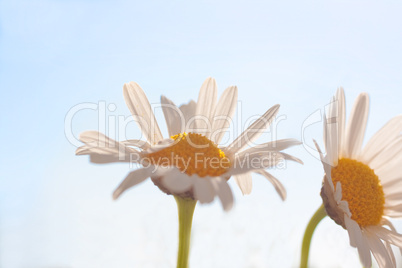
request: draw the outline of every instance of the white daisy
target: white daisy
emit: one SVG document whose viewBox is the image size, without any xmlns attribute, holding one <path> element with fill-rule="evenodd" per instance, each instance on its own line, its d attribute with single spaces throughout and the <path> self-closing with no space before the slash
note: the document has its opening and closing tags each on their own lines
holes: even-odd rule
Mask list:
<svg viewBox="0 0 402 268">
<path fill-rule="evenodd" d="M 348 231 L 351 246 L 357 248 L 362 264 L 366 267 L 371 267 L 371 252 L 380 267 L 396 267 L 395 258 L 391 248 L 391 244 L 402 249 L 402 235 L 398 234 L 389 219 L 389 218 L 402 216 L 402 179 L 400 168 L 402 161 L 402 116 L 397 116 L 392 119 L 371 138 L 363 149 L 362 145 L 369 111 L 369 97 L 365 92 L 358 96 L 354 104 L 348 123 L 345 129 L 345 99 L 344 92 L 341 87 L 333 98 L 329 107 L 328 118 L 324 122 L 324 141 L 327 155 L 323 155 L 318 147 L 325 172 L 321 194 L 327 214 L 338 224 Z"/>
<path fill-rule="evenodd" d="M 164 139 L 157 123 L 149 102 L 141 87 L 135 82 L 126 83 L 123 88 L 124 98 L 131 112 L 147 140 L 128 140 L 117 142 L 96 131 L 88 131 L 80 134 L 80 140 L 85 144 L 77 149 L 76 155 L 89 155 L 91 162 L 98 163 L 127 162 L 134 161 L 144 166 L 129 173 L 113 194 L 114 199 L 118 198 L 127 189 L 149 178 L 163 191 L 168 194 L 198 200 L 202 203 L 208 203 L 214 201 L 215 195 L 219 197 L 225 210 L 229 210 L 233 203 L 233 195 L 227 182 L 232 175 L 245 195 L 251 192 L 251 172 L 261 174 L 271 182 L 281 197 L 285 200 L 286 192 L 282 184 L 264 169 L 272 167 L 285 160 L 301 161 L 294 157 L 280 151 L 292 146 L 300 144 L 297 140 L 291 139 L 280 140 L 266 143 L 251 148 L 245 149 L 252 142 L 258 138 L 274 119 L 280 106 L 276 104 L 257 120 L 226 148 L 217 147 L 229 126 L 237 104 L 237 86 L 228 87 L 217 102 L 217 86 L 214 78 L 208 78 L 202 85 L 197 102 L 191 101 L 187 104 L 177 107 L 172 101 L 165 97 L 161 96 L 161 104 L 168 128 L 169 138 Z"/>
</svg>

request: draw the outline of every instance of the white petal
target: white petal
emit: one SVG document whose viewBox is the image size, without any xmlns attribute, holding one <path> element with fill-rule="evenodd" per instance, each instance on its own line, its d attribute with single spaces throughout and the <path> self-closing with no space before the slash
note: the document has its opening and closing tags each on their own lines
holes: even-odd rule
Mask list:
<svg viewBox="0 0 402 268">
<path fill-rule="evenodd" d="M 237 184 L 241 190 L 243 194 L 243 195 L 247 195 L 251 193 L 252 189 L 252 177 L 251 173 L 245 173 L 234 176 L 234 178 Z"/>
<path fill-rule="evenodd" d="M 359 254 L 360 259 L 364 267 L 371 267 L 371 260 L 370 249 L 367 243 L 367 241 L 360 228 L 356 222 L 348 217 L 347 215 L 344 216 L 344 220 L 346 227 L 346 228 L 349 234 L 350 241 L 350 245 L 353 247 L 357 247 Z"/>
<path fill-rule="evenodd" d="M 348 202 L 344 200 L 340 201 L 338 204 L 338 208 L 339 208 L 349 217 L 353 216 L 352 215 L 349 209 Z"/>
<path fill-rule="evenodd" d="M 138 169 L 129 173 L 127 176 L 114 192 L 113 195 L 113 199 L 116 200 L 123 192 L 132 187 L 142 182 L 146 179 L 151 176 L 153 168 L 154 167 L 148 167 L 146 168 Z"/>
<path fill-rule="evenodd" d="M 336 189 L 335 191 L 334 198 L 337 203 L 338 205 L 340 201 L 341 201 L 342 197 L 342 190 L 341 183 L 338 181 L 336 185 Z"/>
<path fill-rule="evenodd" d="M 392 249 L 391 244 L 387 242 L 384 242 L 385 244 L 386 249 L 391 259 L 393 266 L 394 267 L 396 267 L 396 261 L 395 256 Z"/>
<path fill-rule="evenodd" d="M 377 169 L 381 169 L 381 171 L 386 171 L 391 168 L 391 169 L 395 168 L 395 164 L 399 165 L 402 159 L 402 153 L 401 155 L 402 145 L 402 137 L 398 137 L 386 148 L 381 151 L 376 157 L 371 160 L 370 164 L 370 168 L 371 168 L 377 171 Z"/>
<path fill-rule="evenodd" d="M 92 162 L 97 163 L 125 162 L 128 162 L 132 160 L 139 159 L 139 152 L 133 148 L 128 147 L 124 144 L 116 141 L 112 139 L 97 131 L 86 131 L 81 133 L 79 137 L 80 140 L 86 144 L 80 147 L 76 150 L 76 155 L 95 155 L 91 159 Z"/>
<path fill-rule="evenodd" d="M 398 218 L 402 217 L 402 206 L 400 203 L 398 206 L 390 207 L 384 207 L 384 215 L 388 216 L 389 217 Z"/>
<path fill-rule="evenodd" d="M 169 137 L 176 135 L 183 132 L 185 127 L 185 118 L 182 112 L 171 100 L 164 96 L 161 96 L 161 102 L 162 108 L 168 129 Z"/>
<path fill-rule="evenodd" d="M 211 178 L 209 177 L 205 177 L 201 178 L 195 178 L 194 181 L 193 189 L 195 198 L 201 202 L 199 203 L 209 203 L 213 201 L 215 196 L 213 186 L 211 183 Z"/>
<path fill-rule="evenodd" d="M 280 152 L 280 153 L 285 160 L 288 160 L 296 162 L 303 165 L 304 164 L 302 160 L 294 156 L 290 155 L 286 153 Z"/>
<path fill-rule="evenodd" d="M 286 190 L 282 183 L 270 173 L 264 170 L 259 170 L 255 172 L 262 175 L 266 178 L 271 182 L 277 192 L 280 196 L 283 201 L 285 201 L 287 195 Z"/>
<path fill-rule="evenodd" d="M 184 132 L 188 132 L 189 127 L 190 129 L 189 123 L 191 123 L 190 120 L 191 119 L 195 116 L 196 110 L 196 102 L 192 100 L 187 104 L 184 104 L 179 107 L 179 108 L 183 114 L 185 119 L 185 128 Z"/>
<path fill-rule="evenodd" d="M 193 186 L 194 182 L 194 178 L 186 174 L 181 172 L 176 168 L 170 168 L 166 171 L 165 171 L 162 179 L 162 183 L 170 192 L 175 193 L 182 193 L 188 191 Z"/>
<path fill-rule="evenodd" d="M 233 195 L 231 190 L 226 180 L 220 177 L 215 177 L 217 178 L 212 178 L 212 181 L 211 181 L 220 200 L 224 210 L 226 211 L 230 210 L 233 206 Z"/>
<path fill-rule="evenodd" d="M 357 238 L 361 239 L 361 230 L 359 226 L 356 222 L 346 215 L 344 215 L 344 219 L 345 225 L 349 235 L 350 245 L 353 247 L 357 247 L 357 241 L 356 243 Z"/>
<path fill-rule="evenodd" d="M 241 152 L 253 153 L 258 152 L 280 151 L 284 150 L 290 147 L 302 144 L 303 143 L 295 139 L 281 139 L 283 140 L 278 140 L 266 143 L 261 144 L 254 147 L 252 147 Z"/>
<path fill-rule="evenodd" d="M 201 87 L 196 107 L 196 113 L 197 119 L 195 122 L 195 129 L 198 131 L 196 132 L 205 135 L 208 139 L 211 131 L 211 127 L 212 119 L 216 106 L 217 98 L 217 85 L 215 79 L 210 77 L 206 79 Z"/>
<path fill-rule="evenodd" d="M 323 122 L 324 126 L 324 143 L 327 154 L 327 159 L 331 165 L 336 166 L 338 161 L 338 103 L 335 99 L 335 97 L 332 97 L 330 105 L 329 103 L 328 116 L 325 113 Z"/>
<path fill-rule="evenodd" d="M 323 178 L 327 180 L 327 183 L 330 187 L 333 192 L 335 191 L 331 176 L 331 165 L 329 165 L 320 148 L 316 141 L 316 140 L 313 139 L 313 141 L 317 150 L 319 153 L 321 161 L 322 162 L 325 173 L 325 178 Z"/>
<path fill-rule="evenodd" d="M 394 206 L 402 203 L 402 192 L 399 191 L 391 194 L 385 194 L 385 205 L 388 206 Z"/>
<path fill-rule="evenodd" d="M 218 103 L 216 107 L 215 113 L 213 117 L 212 128 L 211 140 L 217 144 L 219 144 L 231 122 L 232 122 L 232 117 L 235 111 L 237 103 L 238 91 L 236 86 L 231 86 L 225 90 L 220 98 Z"/>
<path fill-rule="evenodd" d="M 382 220 L 382 224 L 389 227 L 392 230 L 390 231 L 397 232 L 396 229 L 392 223 L 387 219 L 383 217 Z M 402 255 L 402 248 L 400 248 L 400 251 Z"/>
<path fill-rule="evenodd" d="M 147 142 L 142 140 L 133 139 L 129 139 L 131 140 L 126 140 L 119 142 L 127 146 L 132 146 L 143 149 L 144 150 L 148 149 L 152 146 Z"/>
<path fill-rule="evenodd" d="M 398 181 L 402 180 L 402 175 L 400 171 L 400 167 L 402 166 L 402 155 L 401 155 L 397 157 L 398 161 L 395 162 L 392 160 L 393 163 L 388 163 L 387 162 L 386 167 L 377 169 L 375 170 L 375 174 L 377 174 L 379 178 L 382 185 L 386 185 L 394 183 L 395 188 L 392 190 L 399 190 L 402 188 L 397 187 Z"/>
<path fill-rule="evenodd" d="M 262 116 L 251 125 L 237 138 L 226 148 L 234 153 L 240 151 L 247 146 L 252 144 L 252 142 L 256 140 L 270 124 L 274 119 L 279 110 L 280 105 L 275 105 L 271 108 Z"/>
<path fill-rule="evenodd" d="M 382 268 L 394 267 L 392 261 L 391 257 L 389 256 L 388 252 L 383 243 L 377 236 L 369 231 L 367 231 L 366 234 L 368 244 L 377 262 L 379 267 Z"/>
<path fill-rule="evenodd" d="M 339 87 L 337 91 L 336 96 L 336 100 L 338 103 L 338 121 L 337 119 L 338 125 L 338 158 L 342 158 L 343 154 L 343 150 L 344 146 L 343 145 L 345 138 L 344 139 L 345 133 L 345 116 L 346 112 L 345 97 L 344 91 L 342 87 Z"/>
<path fill-rule="evenodd" d="M 402 175 L 400 174 L 395 174 L 395 176 L 387 178 L 381 177 L 381 184 L 383 188 L 385 194 L 391 193 L 394 192 L 399 192 L 402 188 Z M 398 169 L 398 172 L 394 172 L 396 173 L 400 173 Z M 377 175 L 381 176 L 380 174 Z"/>
<path fill-rule="evenodd" d="M 369 109 L 369 96 L 365 93 L 361 93 L 357 98 L 352 109 L 351 115 L 346 129 L 345 148 L 346 149 L 345 156 L 349 158 L 355 159 L 360 153 L 365 132 L 366 128 L 367 121 Z"/>
<path fill-rule="evenodd" d="M 364 148 L 361 158 L 364 163 L 370 163 L 373 158 L 375 157 L 397 137 L 401 133 L 402 129 L 402 114 L 393 118 L 389 121 L 374 135 L 372 137 Z"/>
<path fill-rule="evenodd" d="M 124 162 L 137 163 L 140 159 L 140 157 L 138 153 L 135 157 L 133 153 L 132 152 L 131 156 L 124 157 L 122 158 L 117 155 L 106 155 L 100 154 L 90 153 L 90 162 L 97 164 L 116 163 L 120 162 Z"/>
<path fill-rule="evenodd" d="M 169 138 L 170 139 L 164 139 L 158 142 L 158 144 L 154 145 L 148 149 L 144 151 L 144 152 L 148 154 L 150 153 L 154 153 L 166 148 L 172 145 L 175 141 Z"/>
<path fill-rule="evenodd" d="M 381 239 L 390 243 L 400 248 L 402 248 L 402 235 L 397 233 L 397 232 L 390 230 L 380 226 L 370 226 L 365 228 L 377 236 Z"/>
<path fill-rule="evenodd" d="M 326 112 L 324 110 L 323 123 L 323 136 L 324 148 L 327 153 L 328 153 L 329 149 L 328 145 L 329 145 L 328 125 L 327 120 Z"/>
<path fill-rule="evenodd" d="M 86 131 L 79 134 L 79 140 L 86 144 L 90 147 L 98 147 L 105 148 L 105 150 L 109 150 L 114 151 L 118 146 L 118 142 L 97 131 Z"/>
<path fill-rule="evenodd" d="M 125 101 L 133 116 L 136 122 L 139 126 L 142 132 L 148 141 L 151 145 L 155 144 L 163 139 L 161 132 L 158 125 L 154 114 L 152 110 L 149 102 L 145 94 L 142 89 L 136 82 L 124 83 L 123 92 Z"/>
<path fill-rule="evenodd" d="M 359 255 L 360 260 L 364 267 L 371 267 L 372 263 L 370 251 L 370 247 L 367 240 L 368 240 L 366 236 L 363 234 L 362 233 L 361 240 L 357 240 L 357 247 Z"/>
</svg>

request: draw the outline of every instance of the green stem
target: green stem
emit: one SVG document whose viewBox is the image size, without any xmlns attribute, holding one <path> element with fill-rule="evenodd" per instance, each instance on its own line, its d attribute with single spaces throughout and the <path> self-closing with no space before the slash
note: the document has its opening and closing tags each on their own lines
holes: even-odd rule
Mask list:
<svg viewBox="0 0 402 268">
<path fill-rule="evenodd" d="M 177 263 L 177 268 L 188 268 L 188 263 L 190 246 L 190 242 L 192 222 L 194 210 L 196 205 L 197 201 L 190 198 L 183 198 L 176 196 L 175 197 L 178 209 L 179 229 L 179 241 Z"/>
<path fill-rule="evenodd" d="M 315 229 L 319 223 L 327 214 L 325 210 L 324 205 L 322 204 L 315 213 L 308 224 L 303 238 L 301 255 L 300 268 L 307 268 L 308 266 L 308 260 L 311 241 Z"/>
</svg>

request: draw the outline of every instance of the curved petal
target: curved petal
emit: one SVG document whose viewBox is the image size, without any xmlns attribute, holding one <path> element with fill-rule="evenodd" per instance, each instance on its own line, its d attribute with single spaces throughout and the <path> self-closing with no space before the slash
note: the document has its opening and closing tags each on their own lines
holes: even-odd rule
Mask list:
<svg viewBox="0 0 402 268">
<path fill-rule="evenodd" d="M 370 249 L 366 241 L 367 241 L 366 237 L 363 234 L 360 228 L 356 222 L 346 215 L 344 217 L 345 226 L 349 234 L 350 241 L 350 245 L 357 248 L 358 250 L 360 259 L 364 267 L 371 267 L 371 260 Z"/>
<path fill-rule="evenodd" d="M 128 162 L 132 161 L 135 162 L 139 159 L 139 152 L 133 148 L 128 147 L 123 143 L 118 142 L 112 139 L 97 131 L 86 131 L 80 134 L 79 139 L 86 144 L 76 149 L 76 155 L 90 155 L 91 162 L 96 163 Z"/>
<path fill-rule="evenodd" d="M 343 154 L 343 150 L 344 146 L 343 146 L 345 138 L 344 136 L 345 134 L 345 118 L 346 112 L 345 97 L 344 90 L 341 86 L 337 91 L 336 96 L 336 100 L 338 103 L 338 117 L 337 121 L 338 129 L 338 158 L 342 158 Z"/>
<path fill-rule="evenodd" d="M 328 162 L 324 156 L 317 142 L 313 138 L 313 141 L 317 150 L 319 153 L 321 162 L 323 166 L 325 174 L 326 175 L 324 179 L 327 180 L 327 185 L 329 185 L 333 193 L 335 191 L 333 183 L 331 177 L 331 170 L 332 166 L 328 164 Z"/>
<path fill-rule="evenodd" d="M 402 114 L 393 118 L 386 123 L 377 133 L 373 135 L 364 148 L 361 156 L 364 163 L 369 164 L 373 159 L 375 157 L 385 148 L 390 145 L 391 142 L 401 133 L 402 129 Z"/>
<path fill-rule="evenodd" d="M 161 98 L 161 102 L 162 108 L 168 129 L 169 137 L 176 135 L 183 132 L 185 127 L 185 120 L 184 116 L 182 112 L 171 100 L 166 97 L 162 95 Z"/>
<path fill-rule="evenodd" d="M 259 137 L 260 137 L 263 132 L 271 123 L 274 119 L 279 110 L 280 105 L 274 105 L 263 115 L 251 125 L 238 137 L 226 148 L 234 153 L 240 151 L 249 145 Z"/>
<path fill-rule="evenodd" d="M 396 229 L 392 223 L 387 219 L 383 217 L 382 220 L 382 225 L 388 226 L 391 230 L 392 231 L 396 233 L 397 232 Z M 402 248 L 400 248 L 400 252 L 402 255 Z"/>
<path fill-rule="evenodd" d="M 187 191 L 190 190 L 194 183 L 194 178 L 186 174 L 181 172 L 176 168 L 169 168 L 169 170 L 165 171 L 162 179 L 162 183 L 170 192 L 175 193 L 182 193 Z"/>
<path fill-rule="evenodd" d="M 386 217 L 398 218 L 402 217 L 402 204 L 397 204 L 399 205 L 388 207 L 389 206 L 384 206 L 384 215 L 388 216 Z"/>
<path fill-rule="evenodd" d="M 391 165 L 387 163 L 386 167 L 375 170 L 375 172 L 378 176 L 382 185 L 386 185 L 391 186 L 389 185 L 395 184 L 392 186 L 396 186 L 391 190 L 398 190 L 402 188 L 396 188 L 399 180 L 400 183 L 402 179 L 402 175 L 400 171 L 400 168 L 402 164 L 402 155 L 398 156 L 399 160 L 400 161 L 398 161 L 392 165 Z M 387 186 L 387 191 L 389 191 L 390 190 Z"/>
<path fill-rule="evenodd" d="M 384 181 L 381 178 L 381 183 L 385 195 L 388 195 L 401 192 L 402 186 L 402 175 L 398 176 L 400 177 L 391 178 L 393 179 L 388 179 Z"/>
<path fill-rule="evenodd" d="M 150 148 L 152 146 L 147 142 L 142 140 L 132 139 L 128 139 L 130 140 L 126 140 L 119 142 L 127 146 L 132 146 L 146 150 Z"/>
<path fill-rule="evenodd" d="M 338 181 L 336 185 L 336 189 L 334 195 L 335 200 L 337 203 L 338 205 L 340 201 L 341 201 L 342 197 L 342 190 L 341 183 Z"/>
<path fill-rule="evenodd" d="M 226 89 L 221 96 L 217 105 L 213 119 L 212 126 L 211 140 L 217 144 L 219 144 L 224 135 L 232 120 L 232 117 L 235 111 L 237 103 L 238 91 L 236 86 L 231 86 Z"/>
<path fill-rule="evenodd" d="M 373 233 L 367 230 L 366 235 L 368 244 L 378 264 L 379 268 L 393 267 L 392 259 L 391 258 L 389 254 L 382 241 Z"/>
<path fill-rule="evenodd" d="M 270 142 L 261 144 L 254 147 L 252 147 L 241 152 L 244 153 L 246 152 L 249 153 L 268 152 L 273 151 L 271 152 L 277 151 L 281 151 L 286 149 L 290 147 L 302 144 L 303 143 L 295 139 L 280 139 L 282 140 L 277 140 Z"/>
<path fill-rule="evenodd" d="M 205 135 L 208 139 L 211 132 L 211 128 L 212 117 L 214 113 L 216 107 L 217 99 L 217 85 L 215 79 L 210 77 L 206 79 L 201 87 L 196 107 L 196 112 L 195 114 L 197 117 L 195 121 L 195 130 L 199 133 Z"/>
<path fill-rule="evenodd" d="M 154 114 L 152 110 L 149 102 L 145 94 L 142 89 L 138 84 L 134 82 L 125 83 L 123 87 L 123 93 L 125 101 L 136 122 L 140 128 L 142 132 L 147 139 L 152 146 L 164 138 L 163 137 L 160 130 Z"/>
<path fill-rule="evenodd" d="M 340 201 L 339 201 L 337 205 L 338 205 L 338 209 L 339 207 L 342 211 L 344 213 L 349 217 L 353 216 L 352 215 L 349 208 L 348 202 L 344 200 Z"/>
<path fill-rule="evenodd" d="M 211 185 L 210 177 L 205 177 L 201 178 L 195 178 L 194 181 L 193 189 L 195 198 L 201 202 L 199 203 L 209 203 L 213 201 L 215 196 L 214 191 L 212 183 Z"/>
<path fill-rule="evenodd" d="M 117 155 L 104 155 L 100 154 L 90 153 L 90 162 L 97 164 L 117 163 L 122 162 L 137 163 L 140 159 L 140 155 L 138 154 L 130 153 L 129 156 L 124 157 L 120 157 Z"/>
<path fill-rule="evenodd" d="M 280 152 L 280 153 L 285 160 L 293 161 L 298 163 L 304 165 L 303 161 L 300 159 L 296 157 L 283 152 Z"/>
<path fill-rule="evenodd" d="M 97 131 L 91 131 L 85 131 L 79 134 L 79 140 L 89 146 L 87 147 L 93 148 L 95 147 L 104 149 L 106 151 L 115 152 L 116 150 L 119 146 L 119 142 L 116 141 Z M 124 145 L 121 146 L 124 147 Z"/>
<path fill-rule="evenodd" d="M 196 111 L 196 107 L 197 105 L 195 101 L 191 100 L 188 104 L 184 104 L 179 107 L 179 108 L 183 114 L 185 121 L 185 127 L 184 132 L 188 132 L 189 127 L 190 128 L 189 124 L 192 122 L 190 121 L 195 115 Z"/>
<path fill-rule="evenodd" d="M 389 194 L 385 194 L 385 205 L 388 206 L 394 206 L 400 204 L 402 204 L 402 192 L 400 191 Z"/>
<path fill-rule="evenodd" d="M 245 173 L 241 174 L 238 174 L 234 176 L 235 181 L 239 187 L 243 194 L 243 195 L 247 195 L 251 193 L 252 189 L 252 177 L 251 173 Z"/>
<path fill-rule="evenodd" d="M 361 93 L 357 98 L 352 109 L 351 115 L 346 129 L 345 148 L 345 156 L 349 158 L 355 159 L 360 153 L 365 132 L 368 117 L 369 107 L 369 96 L 365 93 Z"/>
<path fill-rule="evenodd" d="M 396 265 L 396 261 L 395 256 L 392 249 L 391 244 L 387 242 L 384 242 L 385 244 L 386 249 L 391 259 L 393 266 L 393 267 L 397 267 Z"/>
<path fill-rule="evenodd" d="M 230 210 L 233 206 L 233 195 L 231 190 L 226 180 L 221 177 L 215 177 L 217 178 L 212 178 L 211 182 L 220 200 L 224 210 L 226 211 Z"/>
<path fill-rule="evenodd" d="M 365 228 L 374 234 L 379 238 L 392 244 L 400 248 L 402 248 L 402 235 L 398 233 L 395 231 L 389 230 L 383 227 L 379 226 L 370 226 Z"/>
<path fill-rule="evenodd" d="M 353 247 L 357 247 L 357 240 L 360 239 L 361 241 L 361 234 L 362 236 L 361 230 L 359 226 L 356 222 L 346 215 L 344 215 L 344 219 L 346 230 L 347 230 L 349 235 L 350 245 Z"/>
<path fill-rule="evenodd" d="M 282 183 L 270 173 L 264 170 L 259 170 L 255 172 L 257 173 L 264 176 L 266 178 L 271 182 L 277 192 L 280 196 L 283 201 L 285 201 L 287 195 L 286 190 Z"/>
<path fill-rule="evenodd" d="M 399 162 L 402 160 L 402 156 L 400 153 L 402 149 L 402 136 L 397 138 L 378 154 L 378 156 L 372 159 L 369 166 L 378 172 L 379 170 L 384 171 L 392 167 L 395 162 L 396 161 L 399 167 Z M 399 168 L 397 169 L 399 172 Z"/>
<path fill-rule="evenodd" d="M 153 166 L 150 166 L 150 167 L 138 169 L 129 173 L 127 176 L 114 192 L 113 195 L 113 199 L 116 200 L 123 192 L 132 187 L 142 182 L 146 179 L 151 176 L 153 168 Z"/>
<path fill-rule="evenodd" d="M 159 143 L 143 151 L 147 154 L 152 153 L 154 153 L 161 150 L 166 148 L 172 145 L 175 141 L 169 138 L 167 139 L 165 139 L 158 142 Z"/>
<path fill-rule="evenodd" d="M 338 117 L 338 104 L 333 97 L 329 107 L 328 119 L 324 114 L 324 142 L 327 154 L 327 159 L 331 165 L 336 166 L 338 163 L 338 121 L 337 123 Z"/>
</svg>

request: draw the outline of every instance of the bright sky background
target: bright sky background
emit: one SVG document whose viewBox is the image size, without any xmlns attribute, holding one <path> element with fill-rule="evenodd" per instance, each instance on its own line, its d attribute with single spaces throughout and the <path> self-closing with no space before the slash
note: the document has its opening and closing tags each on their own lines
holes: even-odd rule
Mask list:
<svg viewBox="0 0 402 268">
<path fill-rule="evenodd" d="M 229 85 L 238 85 L 242 119 L 263 113 L 274 104 L 281 103 L 280 115 L 287 117 L 278 124 L 278 138 L 301 138 L 303 122 L 313 113 L 326 105 L 338 86 L 345 88 L 349 113 L 354 99 L 363 90 L 372 97 L 366 140 L 388 120 L 401 112 L 402 88 L 402 3 L 398 1 L 264 1 L 37 1 L 11 1 L 0 1 L 0 137 L 2 141 L 0 160 L 0 267 L 36 267 L 175 267 L 177 243 L 177 219 L 174 199 L 163 194 L 149 181 L 129 191 L 116 202 L 112 202 L 111 193 L 130 170 L 125 164 L 97 165 L 89 164 L 88 158 L 74 156 L 75 147 L 67 141 L 64 132 L 64 119 L 70 108 L 82 102 L 115 104 L 117 108 L 107 116 L 130 115 L 122 97 L 122 87 L 125 82 L 136 81 L 143 87 L 151 103 L 158 103 L 162 93 L 180 104 L 197 98 L 199 88 L 206 77 L 211 76 L 217 79 L 220 94 Z M 254 187 L 251 195 L 243 197 L 234 182 L 230 183 L 235 195 L 235 205 L 232 211 L 225 213 L 218 202 L 197 206 L 194 219 L 191 258 L 191 267 L 294 267 L 298 265 L 300 246 L 304 229 L 309 219 L 321 202 L 319 195 L 323 171 L 319 161 L 301 147 L 287 150 L 305 161 L 305 166 L 290 163 L 287 170 L 272 171 L 288 189 L 288 199 L 282 202 L 270 183 L 258 175 L 253 178 Z M 359 267 L 357 252 L 348 245 L 347 232 L 327 218 L 319 226 L 312 243 L 310 264 L 314 267 Z M 89 129 L 97 129 L 97 112 L 88 110 L 75 115 L 72 125 L 74 135 Z M 305 130 L 307 146 L 312 146 L 312 137 L 322 142 L 322 123 L 316 123 Z M 127 134 L 129 138 L 140 138 L 140 131 L 132 124 Z M 158 115 L 163 131 L 167 134 L 163 118 Z M 402 221 L 397 221 L 398 230 L 402 232 Z M 266 143 L 268 135 L 258 140 Z"/>
</svg>

